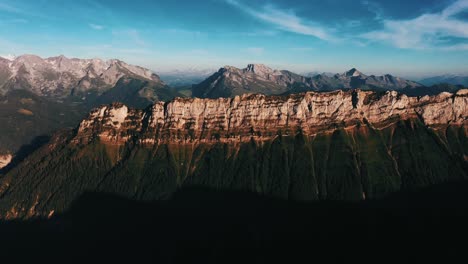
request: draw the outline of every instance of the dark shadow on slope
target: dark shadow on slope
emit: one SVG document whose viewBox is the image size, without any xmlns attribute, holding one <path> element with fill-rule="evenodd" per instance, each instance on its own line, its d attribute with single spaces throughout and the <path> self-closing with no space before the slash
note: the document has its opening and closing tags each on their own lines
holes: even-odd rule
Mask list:
<svg viewBox="0 0 468 264">
<path fill-rule="evenodd" d="M 22 146 L 14 156 L 14 157 L 10 163 L 5 167 L 1 169 L 0 170 L 0 174 L 5 174 L 17 165 L 23 161 L 26 157 L 46 144 L 50 141 L 51 137 L 47 135 L 42 135 L 34 138 L 29 144 L 25 145 Z"/>
<path fill-rule="evenodd" d="M 38 262 L 44 260 L 48 263 L 81 262 L 112 263 L 116 262 L 147 263 L 288 263 L 308 262 L 328 263 L 353 261 L 379 263 L 385 261 L 410 261 L 419 262 L 429 260 L 447 262 L 464 254 L 464 243 L 459 243 L 468 236 L 468 182 L 443 184 L 415 192 L 398 193 L 378 201 L 356 203 L 334 202 L 300 203 L 264 197 L 251 193 L 222 191 L 214 191 L 206 188 L 192 187 L 179 190 L 169 201 L 155 202 L 136 202 L 111 195 L 92 193 L 86 194 L 76 201 L 68 213 L 48 220 L 38 220 L 30 222 L 6 222 L 0 225 L 1 240 L 0 249 L 3 257 L 13 257 L 17 262 L 31 260 Z"/>
</svg>

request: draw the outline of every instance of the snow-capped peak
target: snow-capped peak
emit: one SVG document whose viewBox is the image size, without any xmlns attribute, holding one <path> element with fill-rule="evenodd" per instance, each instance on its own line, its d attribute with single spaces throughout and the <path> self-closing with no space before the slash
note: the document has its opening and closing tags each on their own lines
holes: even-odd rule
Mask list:
<svg viewBox="0 0 468 264">
<path fill-rule="evenodd" d="M 0 57 L 1 57 L 10 61 L 12 61 L 16 59 L 16 56 L 11 54 L 7 54 L 9 55 L 0 55 Z"/>
<path fill-rule="evenodd" d="M 14 60 L 9 60 L 8 67 L 10 77 L 13 81 L 18 80 L 26 81 L 33 91 L 39 94 L 46 94 L 67 93 L 69 89 L 77 88 L 86 89 L 96 88 L 94 84 L 98 82 L 100 86 L 110 87 L 115 85 L 121 77 L 132 75 L 148 80 L 160 82 L 159 77 L 149 70 L 138 66 L 131 65 L 119 60 L 114 59 L 105 61 L 100 59 L 84 59 L 68 58 L 62 55 L 43 59 L 35 55 L 23 55 L 14 58 Z M 10 55 L 9 59 L 13 58 Z"/>
</svg>

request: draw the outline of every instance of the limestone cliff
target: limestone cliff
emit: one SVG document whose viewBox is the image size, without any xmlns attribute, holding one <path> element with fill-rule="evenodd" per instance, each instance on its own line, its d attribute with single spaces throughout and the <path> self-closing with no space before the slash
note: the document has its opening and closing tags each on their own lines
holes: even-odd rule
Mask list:
<svg viewBox="0 0 468 264">
<path fill-rule="evenodd" d="M 420 120 L 429 127 L 435 128 L 439 126 L 456 125 L 467 127 L 468 121 L 468 90 L 461 90 L 455 94 L 443 93 L 436 96 L 410 97 L 391 91 L 383 93 L 356 90 L 347 92 L 339 91 L 324 93 L 309 92 L 287 96 L 269 96 L 254 94 L 243 95 L 232 98 L 206 99 L 190 98 L 186 99 L 178 98 L 168 103 L 160 102 L 145 111 L 129 110 L 125 105 L 117 104 L 96 109 L 80 124 L 76 140 L 89 139 L 93 136 L 98 136 L 104 141 L 123 144 L 133 136 L 141 143 L 148 143 L 174 141 L 190 142 L 199 141 L 205 142 L 210 141 L 247 141 L 252 138 L 264 140 L 276 137 L 279 132 L 286 135 L 301 132 L 306 135 L 313 135 L 320 132 L 331 131 L 339 127 L 343 128 L 355 126 L 359 124 L 367 124 L 377 129 L 381 129 L 400 120 L 415 118 Z"/>
<path fill-rule="evenodd" d="M 217 190 L 240 190 L 283 199 L 298 200 L 351 200 L 374 199 L 402 190 L 411 190 L 450 181 L 468 180 L 468 108 L 468 90 L 461 90 L 455 94 L 443 93 L 436 96 L 410 97 L 394 92 L 378 93 L 355 90 L 346 92 L 315 93 L 311 92 L 287 96 L 242 95 L 229 99 L 175 99 L 169 102 L 156 103 L 144 110 L 134 110 L 122 104 L 107 105 L 93 110 L 77 129 L 60 132 L 48 144 L 34 152 L 0 179 L 0 218 L 15 219 L 20 218 L 47 217 L 67 211 L 75 200 L 86 191 L 110 193 L 137 200 L 155 200 L 166 199 L 179 189 L 188 186 L 200 186 Z"/>
</svg>

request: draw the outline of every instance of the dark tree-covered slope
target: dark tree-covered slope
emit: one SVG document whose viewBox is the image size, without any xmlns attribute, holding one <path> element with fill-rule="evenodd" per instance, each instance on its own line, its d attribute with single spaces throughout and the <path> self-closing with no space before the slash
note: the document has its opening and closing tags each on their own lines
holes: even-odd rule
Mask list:
<svg viewBox="0 0 468 264">
<path fill-rule="evenodd" d="M 445 182 L 464 180 L 468 174 L 467 153 L 468 147 L 465 105 L 466 98 L 464 91 L 455 95 L 445 94 L 421 100 L 391 93 L 383 95 L 366 92 L 340 92 L 327 94 L 308 94 L 284 98 L 258 96 L 215 100 L 179 99 L 167 104 L 157 104 L 144 111 L 128 109 L 124 105 L 116 104 L 97 109 L 75 130 L 57 134 L 50 143 L 32 154 L 0 179 L 0 215 L 6 219 L 48 216 L 66 211 L 74 200 L 86 191 L 112 193 L 133 199 L 146 201 L 168 199 L 179 188 L 189 186 L 202 186 L 217 190 L 234 190 L 252 192 L 265 196 L 293 200 L 345 200 L 349 201 L 378 198 L 401 190 L 411 190 Z M 309 99 L 317 105 L 308 107 L 311 115 L 307 120 L 296 119 L 298 114 L 304 114 L 290 104 L 290 112 L 284 118 L 289 125 L 281 126 L 283 118 L 261 113 L 283 108 L 294 98 L 297 105 L 305 105 Z M 271 100 L 263 103 L 255 118 L 249 110 L 246 116 L 240 116 L 247 106 L 257 108 L 256 101 Z M 224 123 L 222 115 L 223 111 L 230 111 L 226 127 L 215 129 Z M 388 100 L 396 100 L 383 106 L 392 108 L 381 113 L 375 112 Z M 336 109 L 325 101 L 321 107 L 318 99 L 336 102 Z M 222 104 L 230 105 L 230 109 L 221 108 Z M 205 121 L 196 120 L 192 113 Z M 440 117 L 437 113 L 442 111 L 446 114 Z M 363 114 L 366 118 L 355 119 Z"/>
</svg>

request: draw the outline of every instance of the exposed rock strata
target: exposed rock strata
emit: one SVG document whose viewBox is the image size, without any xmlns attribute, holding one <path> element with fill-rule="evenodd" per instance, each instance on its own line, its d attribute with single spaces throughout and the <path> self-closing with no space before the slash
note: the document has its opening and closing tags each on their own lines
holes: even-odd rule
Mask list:
<svg viewBox="0 0 468 264">
<path fill-rule="evenodd" d="M 76 143 L 98 135 L 104 141 L 122 144 L 134 136 L 142 143 L 153 143 L 157 141 L 181 141 L 185 142 L 202 141 L 248 141 L 252 137 L 260 139 L 271 139 L 279 133 L 294 134 L 300 131 L 306 136 L 340 127 L 348 127 L 367 123 L 377 129 L 387 126 L 393 122 L 413 118 L 420 118 L 425 125 L 435 128 L 441 125 L 461 125 L 466 127 L 468 123 L 468 90 L 462 90 L 455 94 L 443 93 L 436 96 L 410 97 L 393 91 L 380 94 L 374 92 L 358 91 L 318 93 L 311 92 L 282 97 L 248 94 L 233 98 L 207 99 L 192 98 L 188 99 L 178 98 L 168 103 L 160 102 L 145 111 L 130 110 L 120 103 L 96 109 L 79 126 Z"/>
<path fill-rule="evenodd" d="M 292 200 L 352 200 L 373 199 L 401 190 L 410 190 L 449 181 L 467 180 L 468 162 L 467 120 L 468 90 L 463 90 L 455 94 L 443 93 L 436 96 L 410 97 L 393 92 L 379 93 L 359 91 L 297 94 L 285 97 L 256 95 L 244 95 L 229 99 L 178 99 L 165 103 L 157 103 L 144 110 L 134 110 L 122 104 L 107 105 L 92 111 L 76 130 L 66 130 L 54 136 L 49 144 L 42 147 L 29 156 L 0 179 L 0 219 L 27 219 L 35 217 L 45 217 L 66 212 L 75 200 L 86 191 L 111 193 L 138 200 L 157 200 L 169 198 L 178 188 L 186 186 L 200 186 L 221 190 L 239 190 Z"/>
</svg>

